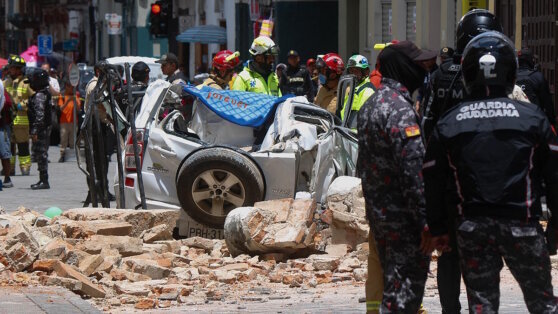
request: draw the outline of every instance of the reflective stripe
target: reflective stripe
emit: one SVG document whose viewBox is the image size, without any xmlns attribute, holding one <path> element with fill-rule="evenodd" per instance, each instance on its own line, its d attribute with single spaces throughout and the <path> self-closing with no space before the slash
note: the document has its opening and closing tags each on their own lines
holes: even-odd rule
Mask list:
<svg viewBox="0 0 558 314">
<path fill-rule="evenodd" d="M 436 160 L 431 160 L 433 161 L 425 162 L 423 165 L 423 169 L 424 169 L 435 166 L 436 164 Z"/>
<path fill-rule="evenodd" d="M 31 158 L 28 154 L 27 156 L 19 156 L 20 166 L 20 167 L 29 166 L 31 165 Z"/>
<path fill-rule="evenodd" d="M 379 310 L 381 303 L 381 301 L 366 301 L 366 307 L 367 311 L 370 311 Z"/>
<path fill-rule="evenodd" d="M 13 123 L 15 125 L 29 125 L 29 121 L 28 116 L 24 115 L 26 116 L 21 115 L 17 115 L 14 120 Z"/>
<path fill-rule="evenodd" d="M 558 151 L 558 145 L 549 144 L 549 146 L 550 150 L 554 151 Z"/>
</svg>

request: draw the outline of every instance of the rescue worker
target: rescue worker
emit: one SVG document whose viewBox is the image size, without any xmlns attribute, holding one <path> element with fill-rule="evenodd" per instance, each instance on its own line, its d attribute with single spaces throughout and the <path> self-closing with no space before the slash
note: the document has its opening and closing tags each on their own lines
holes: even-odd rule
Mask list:
<svg viewBox="0 0 558 314">
<path fill-rule="evenodd" d="M 514 87 L 516 77 L 517 61 L 513 43 L 500 32 L 485 32 L 471 40 L 464 50 L 462 66 L 464 84 L 469 94 L 466 99 L 445 113 L 436 125 L 428 147 L 423 168 L 426 192 L 428 225 L 433 236 L 432 245 L 442 251 L 449 250 L 450 217 L 444 196 L 448 193 L 446 177 L 451 176 L 456 183 L 451 192 L 458 197 L 457 239 L 460 263 L 466 287 L 470 311 L 478 313 L 497 313 L 499 305 L 499 282 L 504 260 L 520 286 L 528 309 L 530 313 L 558 313 L 558 299 L 553 296 L 550 261 L 539 220 L 541 213 L 541 194 L 545 194 L 552 217 L 549 225 L 554 227 L 553 232 L 558 233 L 558 142 L 556 134 L 542 110 L 528 103 L 510 99 L 506 96 Z M 547 192 L 542 192 L 543 182 Z"/>
<path fill-rule="evenodd" d="M 240 64 L 239 53 L 226 50 L 222 50 L 217 53 L 214 57 L 212 63 L 213 68 L 209 76 L 201 85 L 203 86 L 207 86 L 218 89 L 229 89 L 232 84 L 235 72 L 236 67 Z"/>
<path fill-rule="evenodd" d="M 345 67 L 343 60 L 337 53 L 329 53 L 316 60 L 316 67 L 319 73 L 318 77 L 321 85 L 316 96 L 314 103 L 324 109 L 328 110 L 330 113 L 335 114 L 337 110 L 337 86 Z"/>
<path fill-rule="evenodd" d="M 11 164 L 12 171 L 14 171 L 16 163 L 16 151 L 19 158 L 20 169 L 22 175 L 30 175 L 31 161 L 29 142 L 29 121 L 27 112 L 28 108 L 28 100 L 33 92 L 27 83 L 25 83 L 24 70 L 26 63 L 24 59 L 16 55 L 12 55 L 9 59 L 9 66 L 10 76 L 12 80 L 11 83 L 7 81 L 4 85 L 11 97 L 16 114 L 12 124 L 12 136 L 11 147 L 12 151 Z"/>
<path fill-rule="evenodd" d="M 188 80 L 183 72 L 179 68 L 179 63 L 178 59 L 176 55 L 172 53 L 168 53 L 163 55 L 160 59 L 154 62 L 161 64 L 161 69 L 164 75 L 167 75 L 167 81 L 173 84 L 187 84 Z"/>
<path fill-rule="evenodd" d="M 380 313 L 416 313 L 420 309 L 429 266 L 430 256 L 427 252 L 429 241 L 429 234 L 427 230 L 421 171 L 424 152 L 424 145 L 419 124 L 419 118 L 414 110 L 411 95 L 422 83 L 426 71 L 415 61 L 423 58 L 424 53 L 411 42 L 403 41 L 386 47 L 379 56 L 379 69 L 383 76 L 380 87 L 365 103 L 358 113 L 358 135 L 359 151 L 357 165 L 358 174 L 361 179 L 367 215 L 383 271 L 383 296 L 381 300 Z"/>
<path fill-rule="evenodd" d="M 298 52 L 294 50 L 290 50 L 287 55 L 287 69 L 283 73 L 281 77 L 279 77 L 282 94 L 292 94 L 298 96 L 305 96 L 309 102 L 313 102 L 314 96 L 313 86 L 310 74 L 308 70 L 300 66 L 300 58 Z"/>
<path fill-rule="evenodd" d="M 52 108 L 51 101 L 51 96 L 49 90 L 49 76 L 47 72 L 42 69 L 36 69 L 30 76 L 28 82 L 31 88 L 34 92 L 29 99 L 28 106 L 28 113 L 30 125 L 30 135 L 34 144 L 34 152 L 37 159 L 38 168 L 40 179 L 38 183 L 31 185 L 31 189 L 35 190 L 42 189 L 50 189 L 48 173 L 48 144 L 50 135 L 51 117 L 51 112 Z"/>
<path fill-rule="evenodd" d="M 279 80 L 276 74 L 273 70 L 273 64 L 278 53 L 278 48 L 271 38 L 264 36 L 258 36 L 253 42 L 249 51 L 252 56 L 252 58 L 244 68 L 238 75 L 233 84 L 232 90 L 246 91 L 265 94 L 275 96 L 281 96 L 282 94 L 279 88 Z"/>
<path fill-rule="evenodd" d="M 523 48 L 518 54 L 519 68 L 517 74 L 517 84 L 526 94 L 530 102 L 539 106 L 546 114 L 552 125 L 556 125 L 556 116 L 554 106 L 550 92 L 548 83 L 541 72 L 535 69 L 535 60 L 534 55 L 529 48 Z"/>
<path fill-rule="evenodd" d="M 357 117 L 358 112 L 369 97 L 374 93 L 376 89 L 370 81 L 369 75 L 370 73 L 370 67 L 367 58 L 361 55 L 352 55 L 347 62 L 347 72 L 350 74 L 355 76 L 356 80 L 356 84 L 354 92 L 353 101 L 350 110 L 348 111 L 347 124 L 346 124 L 349 128 L 356 129 Z M 338 115 L 343 121 L 345 116 L 348 94 L 344 99 L 343 107 L 338 109 Z"/>
<path fill-rule="evenodd" d="M 313 58 L 309 58 L 306 63 L 306 68 L 308 71 L 310 75 L 312 81 L 313 91 L 313 99 L 315 98 L 318 90 L 319 85 L 318 78 L 318 72 L 316 68 L 316 60 Z"/>
</svg>

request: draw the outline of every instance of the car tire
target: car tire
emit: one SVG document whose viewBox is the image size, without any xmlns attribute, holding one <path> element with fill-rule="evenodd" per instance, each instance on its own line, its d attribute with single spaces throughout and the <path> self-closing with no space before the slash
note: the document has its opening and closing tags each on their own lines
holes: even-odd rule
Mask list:
<svg viewBox="0 0 558 314">
<path fill-rule="evenodd" d="M 181 168 L 177 180 L 177 193 L 181 207 L 190 217 L 201 223 L 214 228 L 223 228 L 226 217 L 229 212 L 237 207 L 250 206 L 264 198 L 264 182 L 263 177 L 259 169 L 252 160 L 238 152 L 225 148 L 216 147 L 201 150 L 194 153 L 186 159 Z"/>
</svg>

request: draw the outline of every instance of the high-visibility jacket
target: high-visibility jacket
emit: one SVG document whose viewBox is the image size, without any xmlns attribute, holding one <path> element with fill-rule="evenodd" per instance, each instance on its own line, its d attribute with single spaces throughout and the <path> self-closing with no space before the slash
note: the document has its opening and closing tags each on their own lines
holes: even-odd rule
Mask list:
<svg viewBox="0 0 558 314">
<path fill-rule="evenodd" d="M 356 128 L 356 118 L 357 114 L 360 109 L 364 104 L 375 92 L 375 87 L 367 76 L 360 84 L 356 86 L 353 98 L 353 102 L 350 110 L 348 119 L 347 126 L 351 128 Z M 345 96 L 343 107 L 339 114 L 342 120 L 344 119 L 345 111 L 345 107 L 347 102 L 348 96 Z"/>
<path fill-rule="evenodd" d="M 279 88 L 279 81 L 277 76 L 275 72 L 271 72 L 266 81 L 259 73 L 258 73 L 248 68 L 250 67 L 244 67 L 243 71 L 239 73 L 233 83 L 232 90 L 246 91 L 265 94 L 273 96 L 282 96 L 281 92 Z"/>
<path fill-rule="evenodd" d="M 15 125 L 24 125 L 28 126 L 29 124 L 28 116 L 27 112 L 28 106 L 28 99 L 33 93 L 33 92 L 28 83 L 24 83 L 24 76 L 20 76 L 12 81 L 11 87 L 6 88 L 11 97 L 13 102 L 14 110 L 16 110 L 16 116 L 12 123 Z M 21 105 L 21 109 L 17 108 L 19 103 Z"/>
</svg>

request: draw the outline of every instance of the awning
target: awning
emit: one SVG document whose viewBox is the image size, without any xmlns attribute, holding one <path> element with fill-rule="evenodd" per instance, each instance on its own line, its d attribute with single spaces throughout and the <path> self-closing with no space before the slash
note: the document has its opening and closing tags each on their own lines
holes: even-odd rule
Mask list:
<svg viewBox="0 0 558 314">
<path fill-rule="evenodd" d="M 180 42 L 186 42 L 208 44 L 212 43 L 219 44 L 226 44 L 226 29 L 215 25 L 203 25 L 190 28 L 176 37 L 176 40 Z"/>
</svg>

